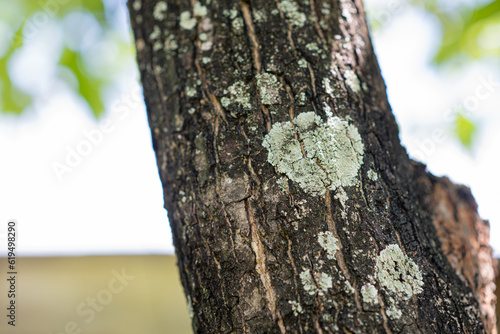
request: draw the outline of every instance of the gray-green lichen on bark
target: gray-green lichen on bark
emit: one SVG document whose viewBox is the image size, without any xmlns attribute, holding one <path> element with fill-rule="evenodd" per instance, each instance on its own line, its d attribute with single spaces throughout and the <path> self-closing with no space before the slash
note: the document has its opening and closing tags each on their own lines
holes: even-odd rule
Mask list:
<svg viewBox="0 0 500 334">
<path fill-rule="evenodd" d="M 438 181 L 427 174 L 421 165 L 411 162 L 399 142 L 397 127 L 386 98 L 384 85 L 370 42 L 362 6 L 359 1 L 341 0 L 226 1 L 134 0 L 130 7 L 150 126 L 182 280 L 196 333 L 305 333 L 318 332 L 383 333 L 492 332 L 479 309 L 474 287 L 457 274 L 441 249 L 435 228 L 429 197 Z"/>
<path fill-rule="evenodd" d="M 275 123 L 269 133 L 265 136 L 263 144 L 268 150 L 268 161 L 281 173 L 285 174 L 293 181 L 297 182 L 304 191 L 314 196 L 319 194 L 324 196 L 326 190 L 334 190 L 342 186 L 354 186 L 359 184 L 358 172 L 363 162 L 364 148 L 361 138 L 356 128 L 338 117 L 331 117 L 325 124 L 316 113 L 311 111 L 299 114 L 292 122 Z"/>
</svg>

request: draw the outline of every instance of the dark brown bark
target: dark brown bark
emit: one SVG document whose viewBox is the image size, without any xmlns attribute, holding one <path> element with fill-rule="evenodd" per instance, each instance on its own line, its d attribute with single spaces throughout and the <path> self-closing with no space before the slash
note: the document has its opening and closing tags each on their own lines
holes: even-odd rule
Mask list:
<svg viewBox="0 0 500 334">
<path fill-rule="evenodd" d="M 398 129 L 385 94 L 385 87 L 370 41 L 361 0 L 327 1 L 310 0 L 282 1 L 170 1 L 130 0 L 130 9 L 150 126 L 182 280 L 196 333 L 492 333 L 495 329 L 492 268 L 487 226 L 477 216 L 475 203 L 467 190 L 426 173 L 424 165 L 410 161 L 398 138 Z"/>
</svg>

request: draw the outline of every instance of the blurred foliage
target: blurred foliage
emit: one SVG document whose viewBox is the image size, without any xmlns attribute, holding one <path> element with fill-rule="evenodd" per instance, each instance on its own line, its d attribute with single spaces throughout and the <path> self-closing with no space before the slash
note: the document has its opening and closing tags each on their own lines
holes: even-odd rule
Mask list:
<svg viewBox="0 0 500 334">
<path fill-rule="evenodd" d="M 396 0 L 394 1 L 383 2 L 379 5 L 367 8 L 369 22 L 371 31 L 376 33 L 387 26 L 393 18 L 410 8 L 422 10 L 434 19 L 441 31 L 440 42 L 433 58 L 433 64 L 440 68 L 446 65 L 452 65 L 456 68 L 464 68 L 475 60 L 492 59 L 497 63 L 500 58 L 500 0 L 481 1 L 481 0 L 472 1 L 420 0 Z M 463 113 L 459 113 L 452 125 L 455 134 L 462 146 L 470 150 L 472 146 L 478 127 L 474 120 L 466 117 Z"/>
<path fill-rule="evenodd" d="M 453 63 L 461 67 L 472 61 L 487 58 L 500 59 L 500 0 L 481 2 L 475 2 L 474 5 L 469 5 L 457 3 L 454 7 L 447 6 L 445 1 L 431 0 L 411 0 L 412 4 L 424 9 L 427 13 L 435 17 L 441 28 L 441 42 L 432 61 L 439 66 L 449 63 Z M 458 112 L 453 129 L 462 146 L 470 151 L 478 129 L 477 122 Z"/>
<path fill-rule="evenodd" d="M 0 46 L 0 111 L 19 114 L 37 98 L 16 85 L 12 79 L 11 68 L 23 47 L 37 40 L 45 29 L 49 28 L 55 24 L 62 32 L 62 46 L 48 51 L 52 53 L 59 53 L 55 58 L 57 69 L 57 79 L 67 83 L 78 94 L 85 100 L 96 117 L 100 116 L 104 111 L 102 92 L 114 81 L 124 68 L 126 58 L 133 60 L 134 49 L 128 40 L 119 37 L 116 29 L 107 17 L 104 5 L 101 0 L 44 0 L 40 1 L 30 0 L 0 0 L 0 32 L 3 36 L 3 41 Z M 114 59 L 96 56 L 91 60 L 92 66 L 88 64 L 89 43 L 92 43 L 93 50 L 99 50 L 98 44 L 105 45 L 100 51 L 104 53 L 108 50 L 116 50 Z M 41 54 L 48 50 L 39 50 Z M 31 72 L 22 74 L 28 76 Z"/>
<path fill-rule="evenodd" d="M 496 0 L 484 3 L 479 3 L 473 6 L 469 5 L 458 5 L 457 8 L 450 8 L 446 6 L 446 2 L 435 0 L 411 0 L 412 4 L 424 9 L 429 13 L 438 19 L 442 33 L 440 46 L 435 55 L 434 63 L 441 64 L 447 61 L 460 59 L 464 61 L 490 56 L 500 57 L 500 0 Z"/>
<path fill-rule="evenodd" d="M 463 146 L 467 148 L 467 149 L 471 149 L 474 137 L 477 131 L 477 126 L 471 119 L 467 117 L 462 113 L 457 113 L 455 124 L 455 132 Z"/>
</svg>

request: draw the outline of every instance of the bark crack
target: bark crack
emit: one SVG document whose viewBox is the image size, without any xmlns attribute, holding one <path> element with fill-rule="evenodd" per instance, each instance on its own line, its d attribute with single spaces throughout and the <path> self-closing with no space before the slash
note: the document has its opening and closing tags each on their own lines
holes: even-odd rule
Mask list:
<svg viewBox="0 0 500 334">
<path fill-rule="evenodd" d="M 294 271 L 293 279 L 295 287 L 295 293 L 297 297 L 299 305 L 300 303 L 301 305 L 301 298 L 298 290 L 298 286 L 297 277 L 299 273 L 298 273 L 292 253 L 292 242 L 286 230 L 284 229 L 283 229 L 285 233 L 284 234 L 287 240 L 288 244 L 287 254 L 291 262 L 292 267 Z M 301 316 L 299 312 L 298 317 L 298 323 L 300 331 L 300 333 L 303 333 L 303 330 L 302 325 L 300 321 Z"/>
<path fill-rule="evenodd" d="M 246 198 L 245 203 L 246 214 L 251 230 L 251 246 L 255 255 L 256 265 L 256 270 L 260 277 L 262 283 L 265 289 L 265 293 L 269 309 L 273 318 L 277 323 L 280 329 L 281 333 L 286 333 L 285 326 L 281 314 L 276 306 L 277 300 L 276 294 L 272 285 L 271 278 L 266 267 L 266 259 L 264 247 L 258 234 L 258 227 L 252 212 L 250 202 Z"/>
<path fill-rule="evenodd" d="M 327 42 L 323 33 L 320 27 L 319 22 L 318 16 L 316 11 L 315 0 L 310 0 L 310 6 L 312 15 L 314 19 L 315 27 L 318 34 L 325 45 L 327 45 Z"/>
<path fill-rule="evenodd" d="M 259 50 L 259 44 L 256 36 L 255 31 L 253 24 L 249 6 L 246 2 L 241 1 L 240 4 L 243 15 L 244 21 L 247 27 L 248 35 L 253 44 L 253 59 L 257 74 L 261 72 L 261 66 Z"/>
<path fill-rule="evenodd" d="M 277 7 L 280 12 L 280 16 L 286 23 L 288 27 L 287 32 L 287 36 L 290 43 L 291 48 L 292 47 L 295 59 L 296 57 L 297 59 L 297 51 L 293 40 L 292 31 L 292 26 L 290 22 L 289 23 L 285 16 L 285 15 L 282 10 L 279 2 L 277 1 L 276 0 Z"/>
<path fill-rule="evenodd" d="M 336 252 L 336 256 L 337 262 L 344 275 L 346 279 L 350 284 L 352 280 L 349 269 L 346 264 L 344 259 L 343 252 L 344 247 L 341 240 L 343 240 L 339 236 L 337 232 L 337 228 L 332 214 L 331 198 L 330 191 L 326 188 L 325 195 L 325 202 L 327 210 L 326 214 L 329 230 L 334 236 L 338 241 L 340 245 L 340 250 Z M 355 299 L 356 307 L 360 313 L 362 309 L 357 289 L 355 288 Z"/>
</svg>

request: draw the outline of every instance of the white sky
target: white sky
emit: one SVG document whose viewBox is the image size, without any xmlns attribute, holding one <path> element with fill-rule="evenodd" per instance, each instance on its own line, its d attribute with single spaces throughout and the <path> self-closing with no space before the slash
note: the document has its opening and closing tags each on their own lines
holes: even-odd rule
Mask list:
<svg viewBox="0 0 500 334">
<path fill-rule="evenodd" d="M 51 96 L 20 117 L 0 115 L 0 239 L 4 233 L 7 219 L 16 219 L 19 225 L 19 255 L 60 255 L 173 253 L 171 238 L 147 122 L 144 104 L 136 102 L 140 95 L 134 68 L 123 82 L 120 94 L 111 99 L 110 106 L 120 103 L 126 105 L 127 113 L 111 107 L 103 121 L 97 122 L 66 87 L 57 82 L 51 83 Z M 480 135 L 472 154 L 461 148 L 453 137 L 450 121 L 446 118 L 451 107 L 474 95 L 483 80 L 500 81 L 498 68 L 487 64 L 476 64 L 450 77 L 442 75 L 428 65 L 437 44 L 437 26 L 420 13 L 400 9 L 391 11 L 385 30 L 374 35 L 376 49 L 386 82 L 391 103 L 399 123 L 403 142 L 413 156 L 425 161 L 432 172 L 438 175 L 449 175 L 453 180 L 470 186 L 479 205 L 480 214 L 491 221 L 491 244 L 500 251 L 500 213 L 496 206 L 499 199 L 496 189 L 500 189 L 500 179 L 497 175 L 499 162 L 500 124 L 500 85 L 494 87 L 489 97 L 479 100 L 479 108 L 470 114 L 480 125 Z M 59 180 L 53 166 L 55 162 L 64 163 L 70 150 L 88 149 L 89 153 Z M 49 75 L 44 73 L 33 74 L 39 66 L 31 66 L 30 75 L 24 83 L 27 88 L 45 93 L 38 78 Z M 52 55 L 38 51 L 35 57 L 26 56 L 25 64 L 45 64 Z M 433 130 L 444 130 L 445 140 L 431 143 Z M 109 131 L 100 137 L 95 133 L 105 121 L 109 122 Z M 85 146 L 88 141 L 85 133 L 95 134 L 96 145 Z M 3 245 L 0 254 L 6 254 Z"/>
</svg>

